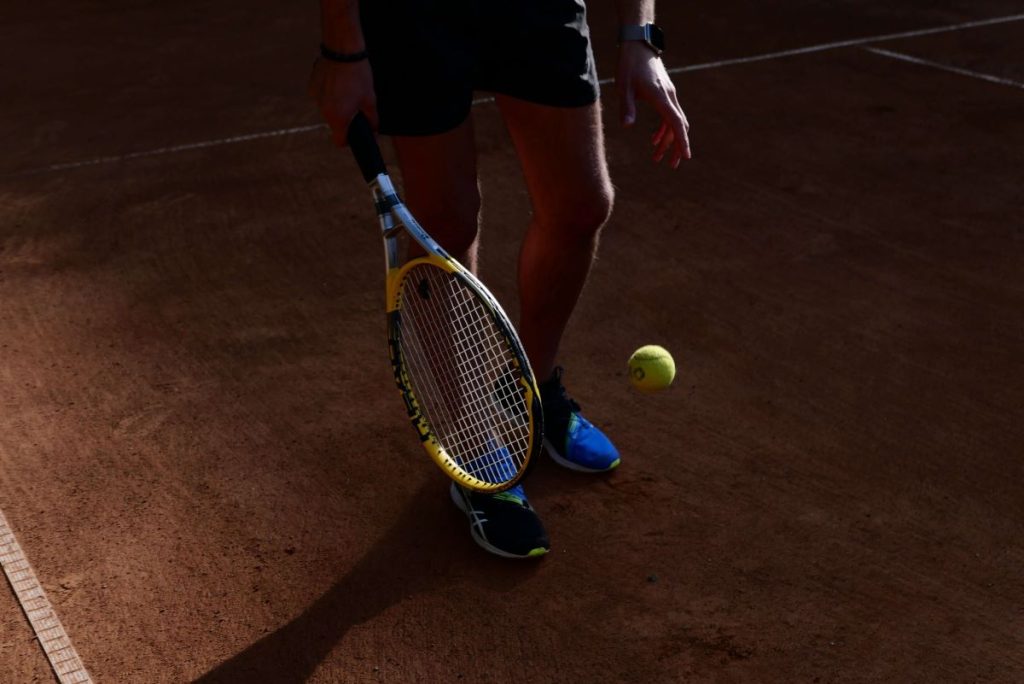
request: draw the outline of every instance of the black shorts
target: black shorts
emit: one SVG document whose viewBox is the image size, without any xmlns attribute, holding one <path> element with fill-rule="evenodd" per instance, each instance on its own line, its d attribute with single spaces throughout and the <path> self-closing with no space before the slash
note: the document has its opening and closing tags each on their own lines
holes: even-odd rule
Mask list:
<svg viewBox="0 0 1024 684">
<path fill-rule="evenodd" d="M 598 83 L 583 0 L 363 0 L 359 9 L 374 79 L 381 133 L 396 135 L 431 135 L 449 131 L 467 119 L 475 90 L 494 92 L 545 105 L 564 107 L 582 107 L 597 101 Z"/>
</svg>

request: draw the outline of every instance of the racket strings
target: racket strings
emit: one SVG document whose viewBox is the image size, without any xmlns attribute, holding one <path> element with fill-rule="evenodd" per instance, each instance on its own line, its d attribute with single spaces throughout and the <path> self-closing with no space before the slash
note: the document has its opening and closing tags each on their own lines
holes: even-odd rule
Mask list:
<svg viewBox="0 0 1024 684">
<path fill-rule="evenodd" d="M 521 376 L 515 354 L 484 303 L 459 279 L 435 266 L 424 264 L 410 269 L 401 286 L 400 324 L 401 330 L 399 343 L 414 394 L 438 441 L 461 468 L 478 479 L 498 483 L 511 479 L 524 465 L 530 445 L 529 409 L 519 383 Z"/>
</svg>

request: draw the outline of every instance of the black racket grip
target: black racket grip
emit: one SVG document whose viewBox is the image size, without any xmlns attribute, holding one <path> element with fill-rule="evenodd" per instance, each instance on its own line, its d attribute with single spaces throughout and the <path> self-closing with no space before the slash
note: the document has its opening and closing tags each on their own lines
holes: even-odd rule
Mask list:
<svg viewBox="0 0 1024 684">
<path fill-rule="evenodd" d="M 386 167 L 372 127 L 369 121 L 362 112 L 357 112 L 350 124 L 347 135 L 347 140 L 366 182 L 371 182 L 379 175 L 386 172 Z"/>
</svg>

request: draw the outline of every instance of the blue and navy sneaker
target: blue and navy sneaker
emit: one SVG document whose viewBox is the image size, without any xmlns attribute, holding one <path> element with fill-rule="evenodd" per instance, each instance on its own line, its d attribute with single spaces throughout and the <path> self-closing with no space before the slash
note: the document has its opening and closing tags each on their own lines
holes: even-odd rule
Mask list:
<svg viewBox="0 0 1024 684">
<path fill-rule="evenodd" d="M 458 464 L 480 479 L 492 483 L 506 482 L 514 477 L 516 470 L 512 457 L 507 448 L 492 437 L 487 437 L 482 446 L 480 455 L 464 463 L 462 459 L 457 458 Z"/>
<path fill-rule="evenodd" d="M 563 369 L 558 366 L 551 378 L 539 386 L 544 418 L 544 444 L 551 458 L 557 463 L 567 468 L 584 472 L 596 473 L 609 471 L 620 465 L 619 453 L 609 439 L 596 427 L 581 415 L 579 404 L 569 397 L 561 381 Z"/>
<path fill-rule="evenodd" d="M 496 494 L 485 494 L 465 489 L 453 482 L 450 489 L 451 497 L 456 506 L 466 514 L 469 520 L 472 537 L 479 546 L 492 553 L 507 558 L 530 558 L 542 556 L 550 550 L 549 539 L 541 521 L 527 500 L 521 484 Z"/>
</svg>

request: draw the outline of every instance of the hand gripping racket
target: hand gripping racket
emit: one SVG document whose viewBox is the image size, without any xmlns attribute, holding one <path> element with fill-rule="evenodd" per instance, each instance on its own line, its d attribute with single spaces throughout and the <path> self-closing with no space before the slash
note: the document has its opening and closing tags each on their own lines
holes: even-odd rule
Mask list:
<svg viewBox="0 0 1024 684">
<path fill-rule="evenodd" d="M 349 125 L 348 142 L 373 195 L 384 240 L 386 259 L 386 302 L 389 351 L 395 379 L 413 425 L 428 454 L 447 475 L 466 488 L 486 492 L 499 492 L 515 485 L 536 457 L 542 443 L 542 418 L 540 397 L 535 378 L 515 329 L 496 299 L 473 274 L 456 261 L 422 228 L 401 201 L 388 174 L 369 121 L 360 112 Z M 408 245 L 416 244 L 424 254 L 408 260 L 400 260 L 402 234 Z"/>
</svg>

